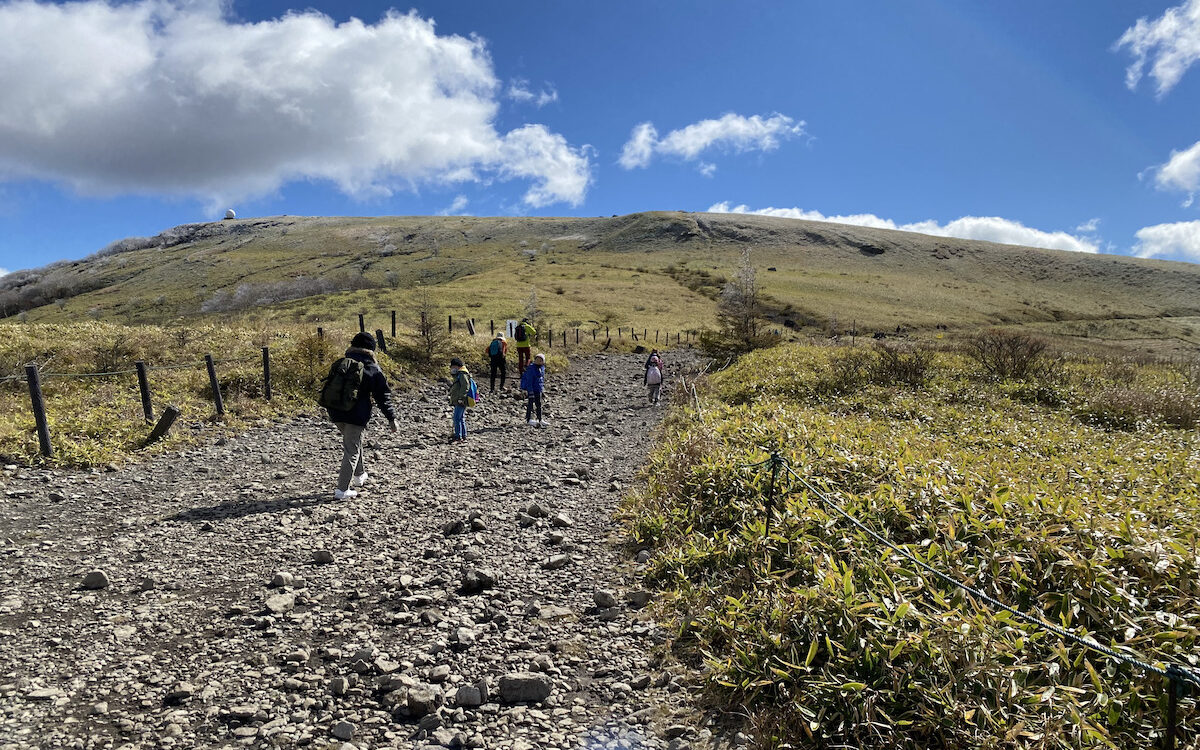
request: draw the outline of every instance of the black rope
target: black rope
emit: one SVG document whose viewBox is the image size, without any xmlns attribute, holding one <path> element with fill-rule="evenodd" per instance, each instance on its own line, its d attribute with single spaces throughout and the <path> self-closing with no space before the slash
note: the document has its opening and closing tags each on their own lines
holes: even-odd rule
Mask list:
<svg viewBox="0 0 1200 750">
<path fill-rule="evenodd" d="M 136 373 L 136 369 L 123 370 L 108 372 L 94 372 L 72 373 L 61 372 L 59 373 L 41 373 L 41 377 L 100 377 L 120 375 Z"/>
<path fill-rule="evenodd" d="M 826 505 L 873 539 L 892 550 L 922 570 L 934 576 L 939 580 L 970 594 L 994 607 L 1001 609 L 1027 623 L 1048 631 L 1067 641 L 1072 642 L 1127 664 L 1174 681 L 1179 680 L 1200 688 L 1200 677 L 1190 668 L 1173 663 L 1160 667 L 1103 645 L 1091 638 L 1085 638 L 1041 618 L 1017 609 L 993 597 L 979 589 L 956 580 L 919 559 L 860 521 L 823 492 L 794 471 L 787 459 L 773 457 L 753 466 L 758 466 L 778 460 L 791 475 Z"/>
</svg>

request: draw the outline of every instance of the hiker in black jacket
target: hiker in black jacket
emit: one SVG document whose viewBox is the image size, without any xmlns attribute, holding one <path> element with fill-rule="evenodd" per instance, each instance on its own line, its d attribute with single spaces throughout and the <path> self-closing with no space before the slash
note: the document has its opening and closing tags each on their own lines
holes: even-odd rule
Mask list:
<svg viewBox="0 0 1200 750">
<path fill-rule="evenodd" d="M 392 433 L 397 431 L 397 419 L 389 398 L 391 391 L 387 380 L 375 359 L 376 340 L 370 333 L 360 332 L 352 339 L 351 346 L 345 353 L 345 357 L 363 363 L 364 370 L 356 401 L 351 409 L 344 411 L 327 409 L 330 418 L 342 435 L 344 449 L 335 497 L 340 500 L 355 497 L 358 492 L 351 488 L 352 479 L 355 486 L 362 487 L 368 478 L 363 459 L 362 448 L 364 432 L 373 412 L 372 399 L 388 420 Z"/>
</svg>

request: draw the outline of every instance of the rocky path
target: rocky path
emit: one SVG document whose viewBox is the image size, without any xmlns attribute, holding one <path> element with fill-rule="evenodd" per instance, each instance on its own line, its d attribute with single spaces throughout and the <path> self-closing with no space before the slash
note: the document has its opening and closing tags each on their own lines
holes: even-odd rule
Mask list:
<svg viewBox="0 0 1200 750">
<path fill-rule="evenodd" d="M 582 360 L 567 374 L 548 377 L 547 428 L 523 424 L 523 401 L 490 398 L 470 415 L 471 438 L 461 446 L 445 444 L 451 425 L 441 386 L 396 398 L 405 422 L 399 434 L 369 431 L 368 484 L 357 499 L 336 502 L 331 496 L 340 450 L 334 429 L 315 414 L 112 473 L 81 473 L 4 469 L 0 531 L 0 748 L 187 748 L 196 747 L 435 748 L 682 748 L 707 744 L 707 730 L 687 726 L 692 709 L 680 672 L 659 662 L 657 648 L 665 637 L 644 608 L 649 596 L 633 587 L 635 567 L 617 545 L 613 511 L 644 457 L 662 408 L 645 405 L 638 357 L 612 356 Z"/>
</svg>

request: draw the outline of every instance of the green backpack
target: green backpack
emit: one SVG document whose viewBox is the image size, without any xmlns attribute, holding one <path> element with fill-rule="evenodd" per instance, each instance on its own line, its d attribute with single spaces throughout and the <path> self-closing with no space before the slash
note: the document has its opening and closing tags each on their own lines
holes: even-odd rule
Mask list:
<svg viewBox="0 0 1200 750">
<path fill-rule="evenodd" d="M 333 364 L 328 375 L 323 382 L 318 399 L 319 405 L 332 411 L 347 412 L 353 409 L 358 400 L 365 373 L 365 366 L 361 361 L 348 357 L 344 357 Z"/>
</svg>

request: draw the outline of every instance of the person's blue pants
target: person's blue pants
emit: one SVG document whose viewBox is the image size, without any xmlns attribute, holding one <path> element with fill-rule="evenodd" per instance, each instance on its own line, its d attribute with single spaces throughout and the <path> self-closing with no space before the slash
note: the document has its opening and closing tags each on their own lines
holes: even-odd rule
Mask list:
<svg viewBox="0 0 1200 750">
<path fill-rule="evenodd" d="M 467 438 L 466 419 L 466 406 L 454 406 L 454 433 L 455 437 L 463 438 Z"/>
</svg>

